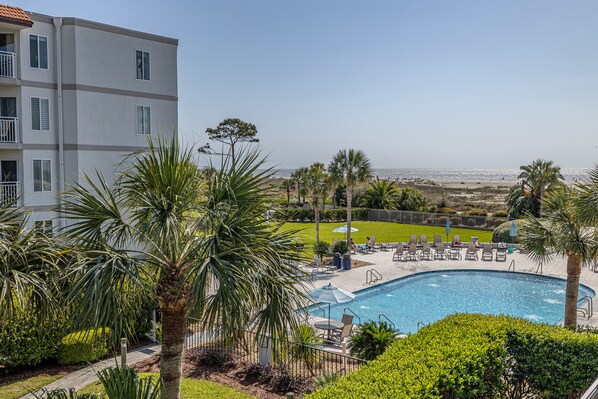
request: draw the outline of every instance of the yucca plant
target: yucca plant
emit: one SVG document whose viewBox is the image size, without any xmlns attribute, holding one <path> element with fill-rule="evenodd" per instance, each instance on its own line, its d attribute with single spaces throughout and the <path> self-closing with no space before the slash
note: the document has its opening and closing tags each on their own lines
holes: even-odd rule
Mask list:
<svg viewBox="0 0 598 399">
<path fill-rule="evenodd" d="M 318 349 L 314 348 L 322 343 L 322 339 L 318 337 L 317 332 L 313 326 L 306 324 L 300 324 L 292 332 L 292 337 L 291 337 L 293 344 L 290 344 L 290 349 L 289 353 L 291 361 L 296 361 L 303 362 L 307 367 L 310 373 L 314 374 L 314 368 L 319 364 Z"/>
</svg>

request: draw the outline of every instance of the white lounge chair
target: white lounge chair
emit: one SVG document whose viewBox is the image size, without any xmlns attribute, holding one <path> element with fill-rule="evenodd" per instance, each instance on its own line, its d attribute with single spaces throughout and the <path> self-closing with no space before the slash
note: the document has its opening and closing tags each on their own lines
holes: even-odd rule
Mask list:
<svg viewBox="0 0 598 399">
<path fill-rule="evenodd" d="M 492 261 L 493 257 L 493 253 L 492 244 L 488 243 L 487 244 L 483 244 L 482 251 L 482 260 L 487 260 Z"/>
<path fill-rule="evenodd" d="M 404 247 L 402 243 L 399 243 L 397 246 L 395 251 L 393 255 L 393 261 L 405 260 L 405 252 Z"/>
<path fill-rule="evenodd" d="M 438 246 L 438 244 L 442 242 L 441 236 L 439 234 L 435 234 L 434 237 L 434 242 L 433 246 Z"/>
<path fill-rule="evenodd" d="M 413 243 L 409 245 L 409 248 L 407 254 L 407 259 L 410 260 L 418 260 L 417 247 L 418 246 L 414 243 Z"/>
<path fill-rule="evenodd" d="M 426 242 L 423 245 L 422 251 L 421 252 L 420 259 L 422 259 L 431 260 L 432 256 L 430 243 Z"/>
<path fill-rule="evenodd" d="M 467 260 L 478 260 L 478 256 L 477 251 L 475 244 L 475 243 L 470 242 L 468 245 L 465 258 Z"/>
<path fill-rule="evenodd" d="M 441 242 L 437 244 L 436 250 L 434 254 L 434 259 L 445 259 L 446 257 L 446 251 L 445 244 L 442 242 Z"/>
</svg>

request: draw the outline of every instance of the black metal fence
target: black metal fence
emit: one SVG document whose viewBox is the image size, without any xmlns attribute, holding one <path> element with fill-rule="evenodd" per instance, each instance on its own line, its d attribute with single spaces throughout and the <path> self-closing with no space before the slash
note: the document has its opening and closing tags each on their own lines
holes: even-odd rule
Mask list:
<svg viewBox="0 0 598 399">
<path fill-rule="evenodd" d="M 497 226 L 509 220 L 503 217 L 484 216 L 459 214 L 444 214 L 438 213 L 392 210 L 370 209 L 368 213 L 368 220 L 373 221 L 385 221 L 409 224 L 445 226 L 448 219 L 452 227 L 467 227 L 471 228 L 492 230 Z"/>
<path fill-rule="evenodd" d="M 309 380 L 325 375 L 343 375 L 353 372 L 367 362 L 365 360 L 317 347 L 309 346 L 265 336 L 260 336 L 254 332 L 244 330 L 232 344 L 220 338 L 217 332 L 209 332 L 204 330 L 197 319 L 189 318 L 188 325 L 188 332 L 185 342 L 185 350 L 192 350 L 225 352 L 233 356 L 236 361 L 247 363 L 270 364 L 281 372 L 285 372 L 294 377 Z"/>
</svg>

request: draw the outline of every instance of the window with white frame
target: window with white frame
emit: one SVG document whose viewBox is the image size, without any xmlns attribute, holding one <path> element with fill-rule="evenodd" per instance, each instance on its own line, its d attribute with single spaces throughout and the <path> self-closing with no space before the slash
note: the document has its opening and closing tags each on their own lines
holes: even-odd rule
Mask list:
<svg viewBox="0 0 598 399">
<path fill-rule="evenodd" d="M 34 222 L 34 230 L 39 233 L 46 235 L 52 235 L 53 229 L 53 221 L 51 220 L 39 220 Z"/>
<path fill-rule="evenodd" d="M 150 80 L 150 53 L 145 51 L 136 50 L 136 61 L 137 79 L 142 80 Z"/>
<path fill-rule="evenodd" d="M 34 192 L 47 192 L 52 191 L 51 178 L 51 160 L 43 159 L 33 159 L 33 172 L 34 188 Z"/>
<path fill-rule="evenodd" d="M 150 106 L 137 105 L 137 118 L 136 116 L 137 122 L 137 131 L 136 129 L 138 135 L 151 135 Z"/>
<path fill-rule="evenodd" d="M 32 130 L 46 131 L 50 131 L 49 108 L 49 99 L 45 98 L 31 97 L 31 110 Z"/>
<path fill-rule="evenodd" d="M 43 69 L 48 69 L 48 41 L 47 37 L 43 36 L 35 35 L 29 35 L 30 53 L 30 67 L 34 68 Z"/>
</svg>

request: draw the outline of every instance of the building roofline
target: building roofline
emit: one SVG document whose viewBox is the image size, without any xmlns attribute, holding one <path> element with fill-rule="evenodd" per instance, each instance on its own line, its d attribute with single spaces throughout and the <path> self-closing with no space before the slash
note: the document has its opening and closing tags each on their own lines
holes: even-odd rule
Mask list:
<svg viewBox="0 0 598 399">
<path fill-rule="evenodd" d="M 107 24 L 73 17 L 62 17 L 63 25 L 71 25 L 113 33 L 164 43 L 178 46 L 178 39 L 168 37 L 129 29 Z M 47 23 L 53 23 L 53 19 L 54 17 L 27 11 L 27 13 L 33 21 Z"/>
</svg>

